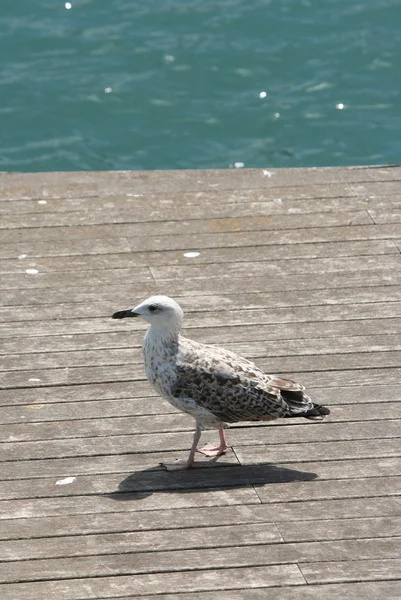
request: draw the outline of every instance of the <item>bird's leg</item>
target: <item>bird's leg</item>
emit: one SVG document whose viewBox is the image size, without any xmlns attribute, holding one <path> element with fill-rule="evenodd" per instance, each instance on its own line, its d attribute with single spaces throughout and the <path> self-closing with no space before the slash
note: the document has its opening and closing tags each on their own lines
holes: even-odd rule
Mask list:
<svg viewBox="0 0 401 600">
<path fill-rule="evenodd" d="M 160 463 L 160 466 L 162 466 L 168 471 L 172 471 L 189 469 L 193 466 L 196 449 L 201 436 L 201 428 L 197 424 L 193 439 L 193 441 L 189 456 L 187 460 L 177 460 L 172 463 Z"/>
<path fill-rule="evenodd" d="M 227 448 L 227 445 L 225 439 L 224 432 L 224 428 L 219 428 L 219 432 L 220 442 L 219 446 L 211 444 L 207 444 L 197 451 L 207 456 L 218 456 L 224 453 Z"/>
</svg>

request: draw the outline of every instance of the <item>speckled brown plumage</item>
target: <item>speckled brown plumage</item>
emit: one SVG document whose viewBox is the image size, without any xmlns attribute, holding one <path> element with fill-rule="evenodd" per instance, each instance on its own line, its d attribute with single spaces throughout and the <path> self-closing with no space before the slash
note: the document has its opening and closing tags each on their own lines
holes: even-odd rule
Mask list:
<svg viewBox="0 0 401 600">
<path fill-rule="evenodd" d="M 176 399 L 183 398 L 192 398 L 197 405 L 211 412 L 221 423 L 232 423 L 240 421 L 267 421 L 290 415 L 292 410 L 305 412 L 313 406 L 311 401 L 303 392 L 303 387 L 296 383 L 266 374 L 250 361 L 222 348 L 201 344 L 180 336 L 176 358 L 176 380 L 169 393 Z M 298 393 L 293 408 L 284 399 L 281 393 L 281 388 Z"/>
<path fill-rule="evenodd" d="M 266 374 L 253 363 L 248 360 L 220 347 L 202 344 L 181 336 L 180 331 L 184 314 L 176 301 L 164 296 L 156 296 L 147 300 L 134 309 L 115 313 L 114 318 L 121 318 L 125 316 L 139 316 L 151 324 L 145 336 L 143 348 L 144 361 L 147 378 L 154 388 L 174 406 L 195 418 L 197 426 L 194 443 L 185 468 L 192 465 L 194 452 L 202 429 L 219 428 L 221 443 L 217 450 L 224 451 L 225 443 L 222 430 L 227 424 L 242 421 L 268 421 L 281 417 L 285 418 L 299 416 L 319 420 L 330 412 L 327 408 L 314 404 L 306 394 L 302 385 L 280 377 Z"/>
</svg>

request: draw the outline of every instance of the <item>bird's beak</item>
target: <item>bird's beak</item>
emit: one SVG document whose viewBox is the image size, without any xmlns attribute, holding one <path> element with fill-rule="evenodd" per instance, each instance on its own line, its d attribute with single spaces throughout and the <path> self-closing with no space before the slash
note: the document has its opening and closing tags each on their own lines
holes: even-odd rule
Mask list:
<svg viewBox="0 0 401 600">
<path fill-rule="evenodd" d="M 113 319 L 120 319 L 128 317 L 136 317 L 140 315 L 134 311 L 136 310 L 134 309 L 126 309 L 128 310 L 123 310 L 115 312 L 112 316 Z"/>
</svg>

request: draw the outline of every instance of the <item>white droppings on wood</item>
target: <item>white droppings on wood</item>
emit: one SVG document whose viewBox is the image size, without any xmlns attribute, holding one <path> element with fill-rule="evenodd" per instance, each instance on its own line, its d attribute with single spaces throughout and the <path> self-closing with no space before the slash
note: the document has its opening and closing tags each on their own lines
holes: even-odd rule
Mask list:
<svg viewBox="0 0 401 600">
<path fill-rule="evenodd" d="M 76 477 L 66 477 L 66 478 L 56 481 L 56 485 L 67 485 L 73 483 L 76 479 Z"/>
</svg>

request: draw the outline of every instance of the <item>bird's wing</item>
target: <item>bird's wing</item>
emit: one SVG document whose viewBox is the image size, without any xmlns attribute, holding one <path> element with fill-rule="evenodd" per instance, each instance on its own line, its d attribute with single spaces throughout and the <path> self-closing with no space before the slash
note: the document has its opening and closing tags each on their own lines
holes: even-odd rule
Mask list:
<svg viewBox="0 0 401 600">
<path fill-rule="evenodd" d="M 288 415 L 291 411 L 288 400 L 282 396 L 289 394 L 300 408 L 300 412 L 304 412 L 311 401 L 302 393 L 303 387 L 289 380 L 265 374 L 253 363 L 226 350 L 185 340 L 181 347 L 177 360 L 175 385 L 172 391 L 175 398 L 183 397 L 192 398 L 198 406 L 206 409 L 222 421 L 228 422 L 269 420 Z"/>
</svg>

